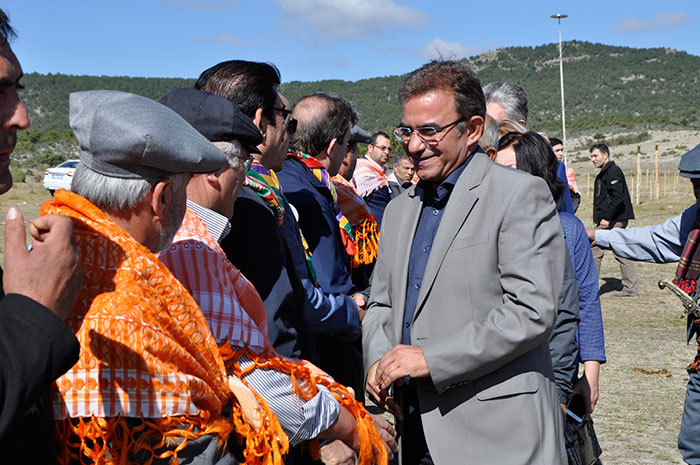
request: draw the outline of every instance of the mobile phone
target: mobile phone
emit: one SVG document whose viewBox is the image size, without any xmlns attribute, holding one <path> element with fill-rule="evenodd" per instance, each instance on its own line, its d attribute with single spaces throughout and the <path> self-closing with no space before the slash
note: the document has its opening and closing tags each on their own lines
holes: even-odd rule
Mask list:
<svg viewBox="0 0 700 465">
<path fill-rule="evenodd" d="M 571 397 L 567 403 L 566 411 L 567 415 L 578 422 L 583 422 L 584 418 L 586 414 L 586 410 L 585 403 L 583 398 L 580 394 L 576 394 Z"/>
</svg>

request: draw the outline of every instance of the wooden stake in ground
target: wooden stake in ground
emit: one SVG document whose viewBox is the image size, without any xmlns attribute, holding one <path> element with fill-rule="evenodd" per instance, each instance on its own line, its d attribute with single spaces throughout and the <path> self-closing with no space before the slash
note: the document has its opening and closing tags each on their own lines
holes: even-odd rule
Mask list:
<svg viewBox="0 0 700 465">
<path fill-rule="evenodd" d="M 664 197 L 667 197 L 667 173 L 668 172 L 664 171 Z"/>
<path fill-rule="evenodd" d="M 639 145 L 637 148 L 637 175 L 636 196 L 635 194 L 636 203 L 638 204 L 640 203 L 641 185 L 641 148 Z"/>
<path fill-rule="evenodd" d="M 654 178 L 655 184 L 655 199 L 659 200 L 659 181 L 658 160 L 658 143 L 655 147 L 655 174 Z"/>
<path fill-rule="evenodd" d="M 646 175 L 649 188 L 649 200 L 652 200 L 653 198 L 653 187 L 652 180 L 650 175 L 650 171 L 648 168 L 646 171 Z"/>
<path fill-rule="evenodd" d="M 635 205 L 636 203 L 636 197 L 635 199 L 636 191 L 636 177 L 634 174 L 630 175 L 630 195 L 632 204 Z"/>
</svg>

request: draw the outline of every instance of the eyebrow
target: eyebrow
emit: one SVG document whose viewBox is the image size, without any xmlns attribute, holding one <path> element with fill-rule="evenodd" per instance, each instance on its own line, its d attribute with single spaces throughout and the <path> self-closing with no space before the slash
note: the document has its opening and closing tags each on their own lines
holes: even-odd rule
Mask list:
<svg viewBox="0 0 700 465">
<path fill-rule="evenodd" d="M 19 81 L 24 77 L 24 73 L 21 73 L 16 80 L 14 80 L 4 77 L 6 78 L 0 78 L 0 87 L 8 87 L 15 86 L 19 85 Z"/>
</svg>

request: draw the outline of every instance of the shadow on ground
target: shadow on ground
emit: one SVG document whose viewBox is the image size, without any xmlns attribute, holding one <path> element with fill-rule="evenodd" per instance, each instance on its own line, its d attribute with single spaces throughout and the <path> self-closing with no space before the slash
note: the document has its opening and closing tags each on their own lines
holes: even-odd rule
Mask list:
<svg viewBox="0 0 700 465">
<path fill-rule="evenodd" d="M 615 291 L 622 291 L 623 287 L 621 279 L 617 278 L 606 277 L 601 279 L 605 282 L 600 286 L 599 291 L 600 295 Z"/>
</svg>

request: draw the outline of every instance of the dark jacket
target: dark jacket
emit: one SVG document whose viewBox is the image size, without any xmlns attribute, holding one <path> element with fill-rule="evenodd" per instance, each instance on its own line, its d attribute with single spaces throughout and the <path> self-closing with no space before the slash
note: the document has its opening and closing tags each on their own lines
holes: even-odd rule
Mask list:
<svg viewBox="0 0 700 465">
<path fill-rule="evenodd" d="M 597 226 L 604 219 L 610 222 L 621 220 L 635 219 L 628 189 L 623 172 L 612 160 L 604 166 L 596 177 L 595 181 L 594 202 L 593 216 L 594 222 Z"/>
<path fill-rule="evenodd" d="M 228 258 L 254 286 L 263 300 L 267 314 L 269 339 L 272 346 L 281 354 L 288 357 L 308 359 L 313 362 L 317 360 L 316 350 L 307 326 L 302 317 L 302 311 L 304 300 L 304 290 L 295 269 L 292 257 L 272 211 L 258 195 L 248 187 L 242 187 L 235 202 L 230 232 L 223 240 L 221 245 Z"/>
<path fill-rule="evenodd" d="M 343 246 L 330 192 L 303 163 L 290 155 L 285 161 L 283 170 L 277 174 L 285 196 L 299 213 L 299 225 L 309 246 L 319 285 L 325 293 L 351 295 L 356 291 L 351 280 L 347 258 Z M 331 336 L 318 334 L 321 359 L 319 366 L 342 384 L 352 386 L 357 396 L 362 396 L 364 380 L 359 342 L 351 343 Z M 356 305 L 346 305 L 343 309 L 347 314 L 347 320 L 359 324 L 359 316 Z"/>
<path fill-rule="evenodd" d="M 52 464 L 56 462 L 51 403 L 48 393 L 50 385 L 78 361 L 80 347 L 76 338 L 68 328 L 53 312 L 31 299 L 22 295 L 10 294 L 0 299 L 0 455 L 2 464 Z M 0 270 L 0 283 L 2 275 Z"/>
</svg>

